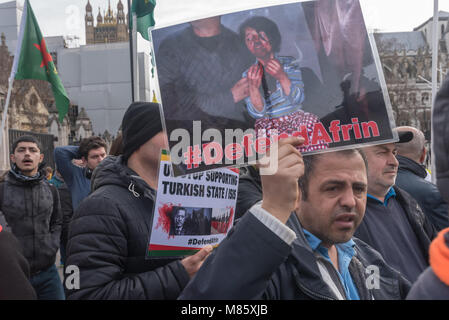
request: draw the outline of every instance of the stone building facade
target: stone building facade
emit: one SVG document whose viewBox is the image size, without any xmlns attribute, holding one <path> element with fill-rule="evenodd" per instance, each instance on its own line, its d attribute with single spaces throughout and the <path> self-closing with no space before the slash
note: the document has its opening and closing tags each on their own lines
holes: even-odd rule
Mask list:
<svg viewBox="0 0 449 320">
<path fill-rule="evenodd" d="M 382 66 L 397 126 L 408 125 L 416 127 L 426 133 L 426 138 L 430 140 L 432 95 L 432 90 L 431 86 L 432 74 L 431 70 L 432 62 L 431 40 L 433 19 L 431 18 L 410 32 L 375 33 L 374 35 Z M 438 88 L 449 70 L 449 12 L 440 11 L 438 25 L 438 40 L 439 44 L 438 57 Z"/>
<path fill-rule="evenodd" d="M 110 0 L 107 11 L 104 11 L 103 16 L 101 13 L 101 8 L 98 9 L 98 13 L 96 18 L 97 24 L 94 26 L 94 17 L 92 7 L 89 0 L 84 10 L 86 10 L 85 19 L 86 44 L 112 43 L 115 42 L 124 42 L 129 41 L 127 13 L 125 15 L 123 3 L 119 0 L 116 13 L 111 10 Z"/>
<path fill-rule="evenodd" d="M 92 126 L 92 122 L 85 112 L 84 107 L 79 109 L 78 105 L 70 104 L 68 113 L 61 124 L 58 119 L 58 112 L 56 108 L 50 84 L 48 82 L 40 80 L 15 80 L 11 94 L 6 124 L 6 128 L 37 133 L 52 134 L 54 137 L 54 147 L 72 144 L 78 144 L 81 139 L 93 135 Z M 14 57 L 10 55 L 4 34 L 0 34 L 0 121 L 1 122 L 3 112 L 6 101 L 8 88 L 8 80 L 11 70 Z M 5 155 L 9 152 L 2 150 L 2 157 L 0 160 L 0 170 L 4 170 L 9 164 L 9 158 Z M 105 138 L 108 145 L 112 143 L 114 138 L 107 131 L 100 135 Z M 3 138 L 4 142 L 8 141 L 6 132 Z"/>
</svg>

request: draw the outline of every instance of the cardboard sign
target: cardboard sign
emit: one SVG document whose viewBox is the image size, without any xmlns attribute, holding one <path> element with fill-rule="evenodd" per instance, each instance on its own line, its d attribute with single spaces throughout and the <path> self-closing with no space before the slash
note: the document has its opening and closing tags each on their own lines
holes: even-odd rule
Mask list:
<svg viewBox="0 0 449 320">
<path fill-rule="evenodd" d="M 152 226 L 147 254 L 147 258 L 176 257 L 193 254 L 209 243 L 215 247 L 225 238 L 228 232 L 233 225 L 239 178 L 238 169 L 219 169 L 177 177 L 173 177 L 168 152 L 163 151 L 160 164 L 158 187 Z"/>
</svg>

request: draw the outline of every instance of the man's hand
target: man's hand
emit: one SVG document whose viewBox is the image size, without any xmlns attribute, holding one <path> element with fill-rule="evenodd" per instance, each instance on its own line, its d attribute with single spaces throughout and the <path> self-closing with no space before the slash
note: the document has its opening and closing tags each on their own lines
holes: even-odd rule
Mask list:
<svg viewBox="0 0 449 320">
<path fill-rule="evenodd" d="M 269 212 L 285 224 L 295 207 L 297 199 L 300 195 L 299 191 L 298 180 L 304 173 L 304 165 L 301 153 L 295 147 L 304 143 L 304 138 L 300 137 L 289 137 L 278 141 L 278 167 L 276 173 L 272 175 L 261 175 L 262 187 L 263 191 L 262 208 Z M 277 146 L 273 144 L 272 148 Z"/>
<path fill-rule="evenodd" d="M 212 252 L 213 248 L 211 245 L 205 245 L 207 246 L 203 247 L 200 251 L 193 255 L 185 258 L 181 260 L 181 264 L 183 265 L 190 277 L 191 278 L 194 276 L 210 253 Z"/>
<path fill-rule="evenodd" d="M 74 165 L 79 167 L 84 168 L 86 166 L 84 161 L 81 159 L 73 159 L 72 162 Z"/>
<path fill-rule="evenodd" d="M 231 88 L 231 92 L 233 96 L 234 102 L 236 103 L 244 99 L 249 96 L 248 78 L 242 78 Z"/>
</svg>

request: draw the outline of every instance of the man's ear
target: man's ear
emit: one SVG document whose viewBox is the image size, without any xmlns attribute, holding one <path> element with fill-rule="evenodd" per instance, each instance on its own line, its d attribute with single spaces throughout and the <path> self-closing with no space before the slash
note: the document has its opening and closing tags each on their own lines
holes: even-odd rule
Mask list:
<svg viewBox="0 0 449 320">
<path fill-rule="evenodd" d="M 14 154 L 10 154 L 10 161 L 13 163 L 17 162 L 15 160 L 15 155 Z"/>
<path fill-rule="evenodd" d="M 85 166 L 87 165 L 87 160 L 84 156 L 82 158 L 81 156 L 81 160 L 84 167 Z"/>
<path fill-rule="evenodd" d="M 419 163 L 422 164 L 423 164 L 426 158 L 427 152 L 427 151 L 426 147 L 423 147 L 422 153 L 419 159 Z"/>
<path fill-rule="evenodd" d="M 40 156 L 39 160 L 39 164 L 43 162 L 44 156 L 45 155 L 41 153 Z"/>
<path fill-rule="evenodd" d="M 301 205 L 302 194 L 301 190 L 298 189 L 299 192 L 298 193 L 297 200 L 296 198 L 295 205 L 295 211 L 298 211 L 299 213 L 300 203 Z"/>
</svg>

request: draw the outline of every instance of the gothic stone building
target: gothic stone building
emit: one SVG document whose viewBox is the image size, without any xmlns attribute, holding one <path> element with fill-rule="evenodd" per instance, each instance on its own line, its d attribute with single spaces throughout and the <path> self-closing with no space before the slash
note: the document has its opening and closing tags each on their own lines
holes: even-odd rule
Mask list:
<svg viewBox="0 0 449 320">
<path fill-rule="evenodd" d="M 15 80 L 13 86 L 8 112 L 8 129 L 24 131 L 30 131 L 36 133 L 53 134 L 55 138 L 55 146 L 59 146 L 78 143 L 82 138 L 87 137 L 93 134 L 91 121 L 87 116 L 83 108 L 78 113 L 78 106 L 71 104 L 68 113 L 61 124 L 58 120 L 58 113 L 55 105 L 52 91 L 49 83 L 42 80 Z M 3 32 L 0 37 L 1 41 L 0 46 L 0 121 L 2 117 L 3 109 L 5 105 L 8 87 L 8 79 L 12 67 L 13 59 L 6 45 L 6 40 Z"/>
<path fill-rule="evenodd" d="M 426 138 L 430 139 L 431 108 L 432 100 L 431 94 L 432 38 L 432 28 L 433 17 L 410 32 L 374 33 L 375 38 L 379 53 L 397 126 L 407 125 L 417 127 L 426 134 Z M 439 45 L 438 56 L 438 88 L 449 69 L 448 51 L 449 47 L 449 12 L 439 11 L 438 32 Z"/>
<path fill-rule="evenodd" d="M 86 44 L 110 43 L 113 42 L 124 42 L 129 41 L 128 26 L 127 16 L 124 11 L 124 6 L 120 0 L 117 5 L 117 13 L 115 14 L 111 9 L 110 0 L 107 11 L 102 15 L 99 7 L 99 10 L 98 8 L 97 23 L 94 27 L 94 19 L 91 5 L 89 0 L 86 6 L 85 22 L 86 38 Z"/>
</svg>

